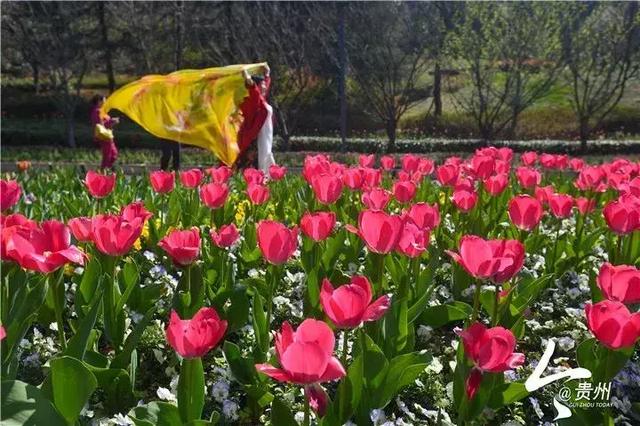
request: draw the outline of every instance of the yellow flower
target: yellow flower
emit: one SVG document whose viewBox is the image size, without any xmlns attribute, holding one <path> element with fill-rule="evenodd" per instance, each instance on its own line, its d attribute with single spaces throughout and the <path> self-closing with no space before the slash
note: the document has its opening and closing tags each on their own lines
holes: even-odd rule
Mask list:
<svg viewBox="0 0 640 426">
<path fill-rule="evenodd" d="M 444 205 L 446 201 L 446 194 L 444 192 L 440 192 L 439 195 L 439 203 L 442 205 Z"/>
<path fill-rule="evenodd" d="M 67 264 L 65 264 L 63 273 L 67 276 L 72 276 L 75 270 L 75 266 L 69 263 Z"/>
</svg>

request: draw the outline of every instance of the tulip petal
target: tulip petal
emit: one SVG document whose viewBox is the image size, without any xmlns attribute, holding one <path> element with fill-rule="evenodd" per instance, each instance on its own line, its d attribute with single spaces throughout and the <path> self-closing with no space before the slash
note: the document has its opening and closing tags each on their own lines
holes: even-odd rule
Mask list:
<svg viewBox="0 0 640 426">
<path fill-rule="evenodd" d="M 278 381 L 283 382 L 291 382 L 292 380 L 286 371 L 276 368 L 269 364 L 263 363 L 265 364 L 254 364 L 257 371 L 262 373 Z"/>
<path fill-rule="evenodd" d="M 336 357 L 331 357 L 328 363 L 325 371 L 320 379 L 321 382 L 337 380 L 345 376 L 346 372 L 344 368 L 340 362 Z"/>
<path fill-rule="evenodd" d="M 380 319 L 386 312 L 389 309 L 391 301 L 387 294 L 379 298 L 370 305 L 368 307 L 365 312 L 363 317 L 363 321 L 374 321 Z"/>
</svg>

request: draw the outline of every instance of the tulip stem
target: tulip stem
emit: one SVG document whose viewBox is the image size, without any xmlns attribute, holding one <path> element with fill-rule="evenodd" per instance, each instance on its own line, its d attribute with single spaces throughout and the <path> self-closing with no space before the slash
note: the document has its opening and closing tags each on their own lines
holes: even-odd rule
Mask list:
<svg viewBox="0 0 640 426">
<path fill-rule="evenodd" d="M 473 312 L 472 310 L 471 324 L 473 324 L 476 320 L 478 316 L 479 305 L 481 286 L 481 282 L 480 280 L 476 280 L 474 295 Z"/>
<path fill-rule="evenodd" d="M 309 395 L 306 395 L 308 391 L 306 387 L 304 389 L 305 396 L 304 394 L 304 420 L 303 425 L 305 426 L 309 426 L 310 424 L 310 414 Z"/>
<path fill-rule="evenodd" d="M 342 364 L 345 369 L 347 364 L 348 350 L 348 329 L 343 330 L 342 339 Z"/>
<path fill-rule="evenodd" d="M 64 287 L 64 270 L 62 267 L 58 272 L 57 276 L 52 274 L 53 282 L 51 288 L 53 297 L 55 317 L 58 330 L 57 330 L 62 350 L 66 350 L 66 339 L 64 329 L 64 323 L 63 314 L 65 298 Z"/>
<path fill-rule="evenodd" d="M 493 311 L 493 316 L 492 320 L 493 322 L 493 326 L 497 326 L 498 325 L 499 317 L 498 318 L 499 312 L 500 287 L 496 282 L 495 287 L 495 297 Z"/>
</svg>

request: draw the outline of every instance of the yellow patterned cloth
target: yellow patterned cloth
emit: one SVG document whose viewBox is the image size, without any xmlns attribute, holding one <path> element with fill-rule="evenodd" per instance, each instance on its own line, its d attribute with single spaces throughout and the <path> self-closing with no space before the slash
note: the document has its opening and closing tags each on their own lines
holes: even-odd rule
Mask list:
<svg viewBox="0 0 640 426">
<path fill-rule="evenodd" d="M 239 106 L 247 95 L 242 70 L 246 68 L 249 73 L 260 70 L 266 63 L 242 64 L 196 70 L 182 70 L 166 75 L 149 75 L 123 86 L 107 98 L 101 110 L 104 114 L 113 109 L 119 110 L 152 134 L 160 138 L 197 146 L 210 150 L 218 159 L 227 165 L 233 165 L 239 153 L 237 135 L 242 119 Z"/>
</svg>

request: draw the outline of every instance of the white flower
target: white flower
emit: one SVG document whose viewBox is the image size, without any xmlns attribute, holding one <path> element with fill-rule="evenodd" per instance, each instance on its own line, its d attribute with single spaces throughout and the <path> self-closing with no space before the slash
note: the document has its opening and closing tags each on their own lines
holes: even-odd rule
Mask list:
<svg viewBox="0 0 640 426">
<path fill-rule="evenodd" d="M 238 415 L 239 406 L 238 405 L 235 401 L 231 400 L 225 400 L 223 403 L 223 409 L 222 409 L 224 417 L 232 421 L 238 420 L 239 416 Z"/>
<path fill-rule="evenodd" d="M 179 380 L 179 375 L 174 375 L 176 376 L 173 376 L 171 381 L 170 384 L 170 389 L 172 393 L 177 394 L 177 388 Z"/>
<path fill-rule="evenodd" d="M 567 352 L 569 351 L 575 347 L 575 342 L 572 338 L 568 337 L 565 336 L 560 338 L 557 343 L 561 350 L 565 351 L 563 352 Z"/>
<path fill-rule="evenodd" d="M 582 292 L 579 288 L 573 287 L 574 288 L 570 288 L 567 292 L 567 294 L 572 300 L 576 300 L 579 297 L 581 296 Z"/>
<path fill-rule="evenodd" d="M 156 255 L 153 252 L 146 250 L 143 253 L 143 255 L 146 259 L 150 261 L 154 261 L 156 259 Z"/>
<path fill-rule="evenodd" d="M 49 324 L 49 329 L 53 331 L 58 331 L 58 324 L 55 322 L 53 322 Z"/>
<path fill-rule="evenodd" d="M 427 371 L 430 371 L 436 374 L 438 374 L 442 371 L 443 367 L 443 366 L 438 357 L 434 357 L 431 362 L 426 368 Z"/>
<path fill-rule="evenodd" d="M 254 279 L 259 277 L 259 272 L 254 268 L 248 271 L 248 275 L 250 278 L 254 278 Z"/>
<path fill-rule="evenodd" d="M 299 411 L 294 414 L 294 418 L 295 420 L 298 424 L 302 424 L 304 420 L 304 412 Z"/>
<path fill-rule="evenodd" d="M 223 380 L 217 380 L 213 385 L 211 389 L 211 394 L 214 399 L 219 402 L 226 400 L 229 394 L 229 383 Z"/>
<path fill-rule="evenodd" d="M 374 425 L 374 426 L 378 426 L 383 424 L 386 420 L 385 412 L 381 409 L 374 409 L 370 411 L 370 418 Z"/>
<path fill-rule="evenodd" d="M 175 395 L 168 389 L 163 387 L 159 387 L 156 392 L 157 396 L 162 400 L 168 401 L 171 402 L 177 402 L 177 399 Z"/>
<path fill-rule="evenodd" d="M 116 425 L 119 426 L 133 426 L 133 422 L 127 415 L 123 415 L 119 413 L 114 416 L 114 418 L 110 419 L 110 424 Z"/>
<path fill-rule="evenodd" d="M 418 326 L 417 334 L 418 336 L 421 341 L 424 342 L 428 341 L 431 337 L 433 329 L 432 327 L 423 325 Z"/>
</svg>

